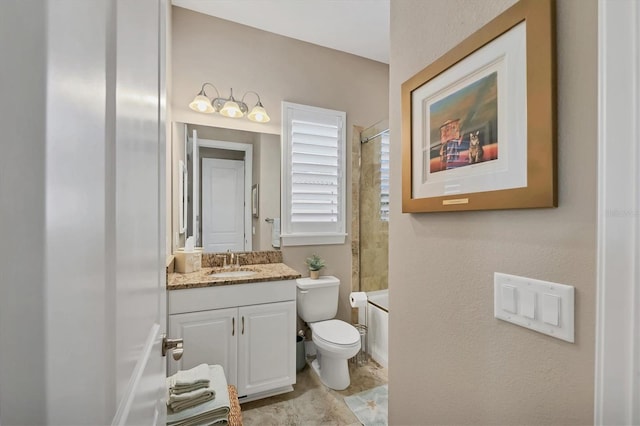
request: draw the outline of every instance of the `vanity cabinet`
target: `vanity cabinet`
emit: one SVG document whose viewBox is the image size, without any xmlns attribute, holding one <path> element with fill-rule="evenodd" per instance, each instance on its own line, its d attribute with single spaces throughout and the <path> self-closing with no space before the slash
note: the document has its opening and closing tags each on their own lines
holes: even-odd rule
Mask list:
<svg viewBox="0 0 640 426">
<path fill-rule="evenodd" d="M 236 385 L 242 402 L 290 391 L 296 379 L 296 346 L 296 321 L 295 280 L 241 284 L 204 288 L 169 291 L 169 332 L 172 338 L 184 338 L 184 351 L 181 360 L 175 361 L 169 355 L 168 374 L 174 374 L 177 370 L 188 369 L 202 363 L 222 365 L 229 383 Z"/>
<path fill-rule="evenodd" d="M 169 319 L 169 335 L 173 338 L 183 338 L 184 351 L 180 360 L 175 361 L 170 357 L 169 368 L 169 375 L 175 374 L 179 370 L 189 369 L 203 363 L 222 365 L 228 382 L 232 384 L 237 384 L 237 355 L 238 349 L 236 327 L 238 312 L 237 308 L 220 309 L 171 315 Z"/>
</svg>

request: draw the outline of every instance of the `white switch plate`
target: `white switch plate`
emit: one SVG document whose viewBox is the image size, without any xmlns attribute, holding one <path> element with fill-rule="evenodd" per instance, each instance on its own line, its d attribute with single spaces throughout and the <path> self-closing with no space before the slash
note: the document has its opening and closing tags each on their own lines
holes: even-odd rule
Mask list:
<svg viewBox="0 0 640 426">
<path fill-rule="evenodd" d="M 509 322 L 570 342 L 574 343 L 574 287 L 566 285 L 496 272 L 494 276 L 494 317 Z M 502 300 L 505 295 L 510 298 L 514 292 L 515 308 L 510 300 Z M 556 321 L 557 325 L 549 324 Z"/>
</svg>

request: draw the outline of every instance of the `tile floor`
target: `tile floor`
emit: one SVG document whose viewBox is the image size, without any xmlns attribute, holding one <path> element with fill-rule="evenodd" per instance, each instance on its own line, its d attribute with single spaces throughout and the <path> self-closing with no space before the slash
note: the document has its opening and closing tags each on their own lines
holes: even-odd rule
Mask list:
<svg viewBox="0 0 640 426">
<path fill-rule="evenodd" d="M 294 386 L 294 391 L 272 397 L 246 403 L 241 406 L 244 426 L 275 426 L 285 425 L 308 426 L 332 425 L 341 426 L 356 426 L 361 424 L 343 401 L 344 397 L 387 383 L 387 370 L 383 368 L 373 361 L 369 361 L 366 365 L 358 367 L 350 363 L 351 385 L 343 391 L 337 391 L 326 388 L 308 364 L 297 376 L 297 382 Z"/>
</svg>

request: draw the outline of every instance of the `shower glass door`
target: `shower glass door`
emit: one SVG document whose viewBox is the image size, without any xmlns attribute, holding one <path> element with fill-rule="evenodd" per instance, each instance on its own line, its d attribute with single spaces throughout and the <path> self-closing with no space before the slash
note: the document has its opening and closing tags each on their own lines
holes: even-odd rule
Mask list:
<svg viewBox="0 0 640 426">
<path fill-rule="evenodd" d="M 389 132 L 387 122 L 383 121 L 362 131 L 360 137 L 359 217 L 359 275 L 360 291 L 372 291 L 388 289 L 388 242 L 389 200 Z"/>
</svg>

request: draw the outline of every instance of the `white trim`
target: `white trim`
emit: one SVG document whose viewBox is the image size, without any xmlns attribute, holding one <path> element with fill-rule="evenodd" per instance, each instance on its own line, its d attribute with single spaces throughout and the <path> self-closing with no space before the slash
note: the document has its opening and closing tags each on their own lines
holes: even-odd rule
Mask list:
<svg viewBox="0 0 640 426">
<path fill-rule="evenodd" d="M 315 245 L 344 244 L 346 237 L 346 233 L 332 234 L 302 234 L 298 233 L 289 235 L 281 234 L 282 242 L 282 246 L 294 246 Z"/>
<path fill-rule="evenodd" d="M 252 251 L 252 223 L 251 202 L 252 182 L 253 156 L 252 158 L 253 145 L 251 144 L 226 141 L 202 139 L 198 139 L 198 143 L 199 147 L 223 149 L 226 150 L 243 151 L 245 154 L 244 163 L 245 161 L 245 187 L 244 196 L 245 200 L 244 209 L 244 251 Z"/>
<path fill-rule="evenodd" d="M 200 209 L 200 176 L 199 165 L 200 161 L 199 150 L 199 139 L 197 135 L 197 131 L 193 128 L 192 135 L 191 165 L 192 173 L 191 179 L 192 181 L 192 230 L 191 234 L 194 238 L 194 244 L 201 245 L 202 238 L 200 231 L 201 224 L 199 211 Z M 187 239 L 190 235 L 185 235 L 185 244 Z"/>
<path fill-rule="evenodd" d="M 640 424 L 639 356 L 640 276 L 638 261 L 640 254 L 640 151 L 638 122 L 640 98 L 640 58 L 638 51 L 640 44 L 640 4 L 635 0 L 599 0 L 598 21 L 598 92 L 599 96 L 598 191 L 598 247 L 596 349 L 594 418 L 596 425 L 625 424 Z"/>
</svg>

